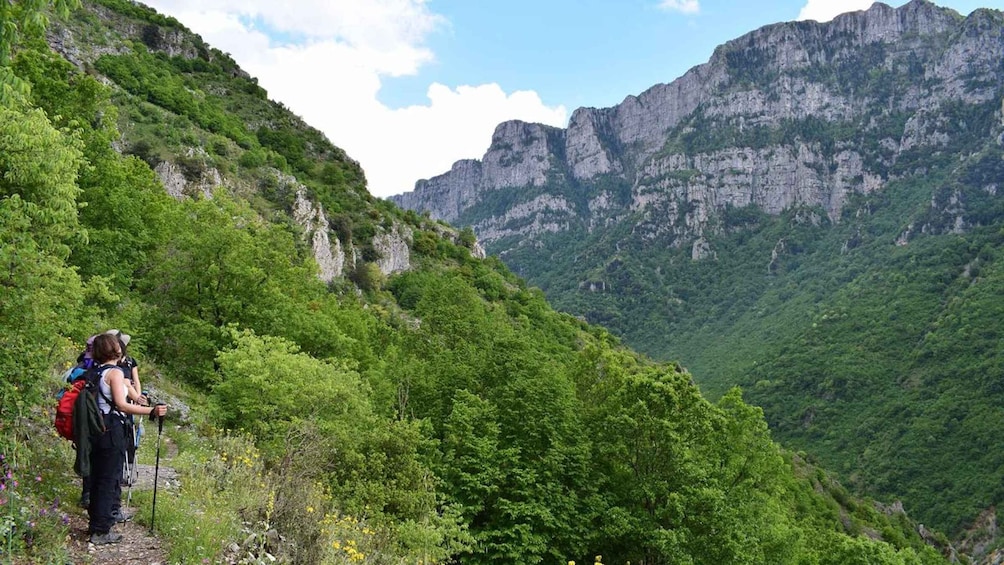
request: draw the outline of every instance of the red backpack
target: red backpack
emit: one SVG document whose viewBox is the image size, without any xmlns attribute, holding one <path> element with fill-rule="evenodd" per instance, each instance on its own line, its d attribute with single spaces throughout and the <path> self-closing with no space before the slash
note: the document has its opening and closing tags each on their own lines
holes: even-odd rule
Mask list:
<svg viewBox="0 0 1004 565">
<path fill-rule="evenodd" d="M 114 405 L 113 401 L 104 395 L 100 390 L 99 381 L 106 369 L 114 368 L 116 365 L 106 364 L 99 366 L 92 366 L 86 370 L 81 367 L 76 367 L 67 373 L 67 380 L 71 383 L 71 387 L 62 392 L 58 401 L 54 424 L 59 435 L 73 442 L 77 442 L 75 430 L 80 428 L 75 421 L 78 417 L 82 418 L 80 425 L 84 429 L 89 430 L 91 434 L 99 434 L 104 432 L 104 426 L 97 404 L 97 398 L 99 394 L 110 405 Z"/>
<path fill-rule="evenodd" d="M 71 387 L 61 392 L 58 399 L 54 424 L 57 432 L 60 436 L 71 441 L 75 441 L 73 427 L 73 414 L 74 406 L 79 395 L 86 385 L 88 372 L 82 367 L 78 366 L 71 369 L 66 376 L 66 381 L 71 383 Z"/>
</svg>

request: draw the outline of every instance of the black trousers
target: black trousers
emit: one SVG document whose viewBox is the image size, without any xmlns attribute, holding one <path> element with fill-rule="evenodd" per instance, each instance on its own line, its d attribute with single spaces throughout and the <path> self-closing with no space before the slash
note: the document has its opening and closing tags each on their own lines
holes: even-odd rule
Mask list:
<svg viewBox="0 0 1004 565">
<path fill-rule="evenodd" d="M 121 495 L 121 480 L 125 451 L 124 427 L 120 416 L 113 413 L 104 416 L 106 431 L 92 440 L 90 485 L 91 491 L 91 499 L 88 509 L 89 519 L 89 533 L 101 535 L 108 532 L 115 523 L 113 514 Z"/>
<path fill-rule="evenodd" d="M 135 428 L 130 415 L 124 423 L 125 458 L 130 462 L 130 469 L 135 463 L 136 444 L 135 439 Z M 92 477 L 82 477 L 82 487 L 81 500 L 90 500 Z M 113 514 L 121 509 L 121 480 L 117 489 L 117 495 L 113 502 Z"/>
</svg>

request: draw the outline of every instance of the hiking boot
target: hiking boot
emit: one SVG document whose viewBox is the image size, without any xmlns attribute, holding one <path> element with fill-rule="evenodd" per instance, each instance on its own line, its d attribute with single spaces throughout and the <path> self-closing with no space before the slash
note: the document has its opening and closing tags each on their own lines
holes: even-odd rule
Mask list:
<svg viewBox="0 0 1004 565">
<path fill-rule="evenodd" d="M 134 513 L 129 511 L 119 509 L 113 512 L 113 517 L 117 523 L 124 523 L 133 519 Z"/>
<path fill-rule="evenodd" d="M 101 545 L 112 544 L 120 542 L 123 538 L 122 534 L 115 533 L 110 531 L 103 534 L 91 534 L 89 542 L 94 545 Z"/>
</svg>

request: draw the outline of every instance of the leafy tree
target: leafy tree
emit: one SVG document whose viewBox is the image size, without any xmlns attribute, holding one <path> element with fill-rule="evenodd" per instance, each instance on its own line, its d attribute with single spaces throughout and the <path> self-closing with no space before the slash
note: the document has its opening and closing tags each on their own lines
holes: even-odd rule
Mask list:
<svg viewBox="0 0 1004 565">
<path fill-rule="evenodd" d="M 122 156 L 111 145 L 119 136 L 116 124 L 117 110 L 110 102 L 108 89 L 93 78 L 80 72 L 68 62 L 41 46 L 19 53 L 15 66 L 17 73 L 31 83 L 31 99 L 48 113 L 59 126 L 74 132 L 82 142 L 82 154 L 88 165 L 81 168 L 78 180 L 80 211 L 79 218 L 88 238 L 75 240 L 70 260 L 78 267 L 83 277 L 100 276 L 111 279 L 120 288 L 127 286 L 137 269 L 145 268 L 149 253 L 160 244 L 166 229 L 165 220 L 168 209 L 174 204 L 148 166 L 140 160 Z"/>
<path fill-rule="evenodd" d="M 319 281 L 311 278 L 312 268 L 304 263 L 289 231 L 280 226 L 268 224 L 254 214 L 247 205 L 234 200 L 221 192 L 212 198 L 185 201 L 172 219 L 169 244 L 158 251 L 152 262 L 145 290 L 151 303 L 160 306 L 160 317 L 152 319 L 150 330 L 163 346 L 157 353 L 168 363 L 176 367 L 186 367 L 186 376 L 199 384 L 209 377 L 216 352 L 229 342 L 226 326 L 234 324 L 265 334 L 284 335 L 287 322 L 304 318 L 296 313 L 308 306 L 299 300 L 313 298 L 322 287 Z"/>
<path fill-rule="evenodd" d="M 318 360 L 302 353 L 294 343 L 278 337 L 258 336 L 248 330 L 234 335 L 233 346 L 217 355 L 219 378 L 211 387 L 218 421 L 229 429 L 244 428 L 273 450 L 279 450 L 291 427 L 303 421 L 318 422 L 326 438 L 345 449 L 359 441 L 356 426 L 363 428 L 371 417 L 367 400 L 358 375 L 332 362 Z"/>
<path fill-rule="evenodd" d="M 40 376 L 67 344 L 66 337 L 74 334 L 83 315 L 83 290 L 79 276 L 65 263 L 69 253 L 68 241 L 79 235 L 75 199 L 79 191 L 75 183 L 76 172 L 81 165 L 81 155 L 77 141 L 57 131 L 42 111 L 8 103 L 0 105 L 0 212 L 0 310 L 0 372 L 7 376 L 0 383 L 0 423 L 9 421 L 28 406 L 39 403 L 45 382 Z"/>
<path fill-rule="evenodd" d="M 50 8 L 63 17 L 67 16 L 71 10 L 80 6 L 79 0 L 8 0 L 0 3 L 0 102 L 9 102 L 13 95 L 25 96 L 28 92 L 28 85 L 20 78 L 13 73 L 9 66 L 12 53 L 23 36 L 41 35 L 48 26 L 49 21 L 47 12 Z"/>
</svg>

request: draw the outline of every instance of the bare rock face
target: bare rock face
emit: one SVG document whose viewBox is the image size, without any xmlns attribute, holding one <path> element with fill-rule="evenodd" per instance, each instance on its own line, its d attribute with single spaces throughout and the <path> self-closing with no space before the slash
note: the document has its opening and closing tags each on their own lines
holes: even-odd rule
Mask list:
<svg viewBox="0 0 1004 565">
<path fill-rule="evenodd" d="M 389 232 L 381 233 L 374 237 L 373 246 L 380 255 L 377 264 L 384 275 L 389 275 L 410 270 L 410 245 L 413 240 L 412 230 L 408 226 L 395 222 Z"/>
<path fill-rule="evenodd" d="M 455 221 L 463 212 L 484 199 L 486 195 L 494 191 L 524 187 L 542 187 L 547 185 L 552 168 L 564 139 L 562 130 L 548 126 L 514 121 L 499 124 L 493 135 L 491 146 L 481 161 L 471 160 L 462 160 L 455 163 L 450 172 L 430 179 L 418 181 L 416 191 L 391 198 L 400 206 L 407 209 L 428 211 L 433 219 Z"/>
<path fill-rule="evenodd" d="M 186 194 L 185 193 L 187 182 L 179 167 L 170 162 L 165 161 L 158 164 L 154 170 L 160 179 L 167 193 L 177 199 L 183 198 Z"/>
<path fill-rule="evenodd" d="M 992 507 L 983 511 L 972 526 L 968 529 L 964 537 L 959 543 L 957 549 L 962 553 L 973 557 L 976 563 L 983 565 L 1004 565 L 1004 549 L 993 549 L 999 544 L 1000 536 L 1000 527 L 996 508 Z"/>
<path fill-rule="evenodd" d="M 634 190 L 633 208 L 637 210 L 663 209 L 675 202 L 688 202 L 697 209 L 691 215 L 697 218 L 687 226 L 696 231 L 711 214 L 728 206 L 736 208 L 756 206 L 771 214 L 776 214 L 795 206 L 822 206 L 832 221 L 836 221 L 848 194 L 852 192 L 870 192 L 881 187 L 883 181 L 880 177 L 865 170 L 860 155 L 852 151 L 844 151 L 828 157 L 817 145 L 801 143 L 790 146 L 780 145 L 755 150 L 748 148 L 731 148 L 690 157 L 681 153 L 649 160 L 640 173 Z M 669 216 L 670 226 L 675 221 Z M 779 191 L 773 187 L 785 187 Z"/>
<path fill-rule="evenodd" d="M 695 67 L 671 83 L 657 85 L 609 109 L 581 108 L 574 112 L 566 130 L 518 122 L 500 124 L 482 161 L 459 161 L 450 172 L 416 184 L 415 191 L 391 198 L 403 208 L 428 211 L 434 218 L 471 225 L 486 246 L 515 234 L 525 241 L 539 235 L 575 228 L 602 229 L 631 216 L 638 230 L 652 237 L 671 237 L 672 245 L 692 247 L 695 260 L 714 257 L 705 236 L 725 209 L 754 206 L 774 215 L 794 207 L 821 208 L 831 222 L 837 222 L 850 195 L 879 191 L 892 179 L 926 172 L 923 162 L 910 155 L 939 151 L 958 143 L 960 112 L 951 109 L 996 102 L 1004 93 L 1004 13 L 982 8 L 965 17 L 924 0 L 914 0 L 898 9 L 877 3 L 868 10 L 841 15 L 829 23 L 793 22 L 767 26 L 719 46 L 707 63 Z M 906 155 L 914 168 L 896 167 Z"/>
<path fill-rule="evenodd" d="M 482 161 L 482 170 L 483 188 L 493 190 L 515 187 L 542 186 L 548 182 L 547 174 L 551 167 L 550 158 L 552 154 L 549 141 L 549 134 L 554 133 L 560 136 L 560 130 L 547 126 L 516 121 L 509 121 L 499 125 L 494 133 L 491 146 Z"/>
<path fill-rule="evenodd" d="M 616 146 L 611 138 L 612 134 L 609 127 L 609 122 L 595 109 L 580 108 L 573 113 L 569 124 L 565 149 L 571 172 L 576 179 L 590 179 L 602 174 L 623 172 L 623 167 L 617 159 Z"/>
<path fill-rule="evenodd" d="M 431 179 L 418 181 L 415 191 L 394 198 L 399 206 L 408 209 L 428 211 L 433 219 L 443 219 L 448 221 L 458 218 L 463 211 L 477 203 L 481 193 L 482 166 L 479 160 L 462 160 L 456 162 L 449 172 Z"/>
<path fill-rule="evenodd" d="M 508 236 L 534 234 L 564 231 L 574 216 L 572 206 L 562 197 L 545 194 L 509 209 L 504 215 L 490 218 L 479 226 L 479 237 L 486 240 L 497 240 Z M 529 219 L 530 223 L 524 224 L 524 219 Z"/>
<path fill-rule="evenodd" d="M 225 182 L 217 169 L 213 168 L 206 168 L 195 171 L 188 170 L 173 162 L 165 161 L 158 164 L 154 169 L 168 194 L 177 199 L 198 194 L 211 199 L 213 193 L 217 188 L 225 186 Z"/>
<path fill-rule="evenodd" d="M 307 199 L 302 185 L 296 184 L 300 187 L 295 192 L 296 196 L 293 208 L 294 221 L 303 228 L 304 236 L 311 244 L 314 257 L 319 269 L 319 278 L 325 282 L 330 282 L 336 278 L 342 276 L 345 262 L 345 256 L 342 250 L 340 241 L 336 238 L 332 241 L 329 235 L 328 221 L 321 206 Z M 297 182 L 291 177 L 286 177 L 286 182 Z"/>
</svg>

